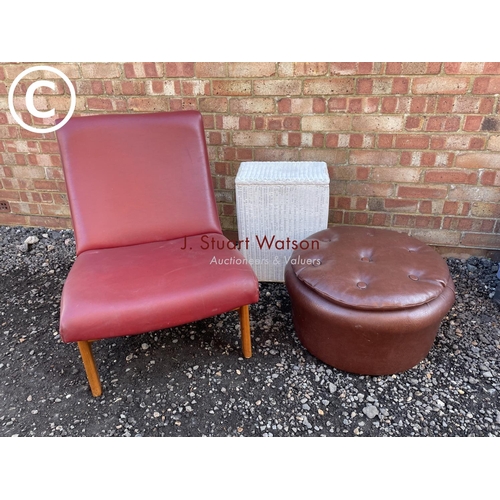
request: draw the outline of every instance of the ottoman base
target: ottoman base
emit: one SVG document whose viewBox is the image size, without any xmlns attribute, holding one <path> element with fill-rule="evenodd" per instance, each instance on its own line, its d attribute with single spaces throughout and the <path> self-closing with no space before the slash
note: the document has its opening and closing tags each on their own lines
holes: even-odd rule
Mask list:
<svg viewBox="0 0 500 500">
<path fill-rule="evenodd" d="M 396 310 L 362 310 L 345 307 L 333 303 L 320 296 L 296 277 L 290 265 L 286 267 L 285 280 L 292 304 L 294 325 L 298 337 L 304 347 L 313 355 L 322 361 L 341 370 L 362 375 L 388 375 L 408 370 L 416 365 L 427 356 L 433 344 L 441 322 L 455 301 L 454 291 L 450 287 L 443 288 L 443 293 L 434 300 L 425 304 L 409 308 Z"/>
</svg>

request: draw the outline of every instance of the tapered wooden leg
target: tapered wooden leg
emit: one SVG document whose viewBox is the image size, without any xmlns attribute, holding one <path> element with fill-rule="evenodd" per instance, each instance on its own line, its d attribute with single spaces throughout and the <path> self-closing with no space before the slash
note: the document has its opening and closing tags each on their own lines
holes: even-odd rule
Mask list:
<svg viewBox="0 0 500 500">
<path fill-rule="evenodd" d="M 79 341 L 78 345 L 86 373 L 90 387 L 93 396 L 96 397 L 100 396 L 102 393 L 102 389 L 100 379 L 97 370 L 94 358 L 91 347 L 90 342 L 86 341 Z"/>
<path fill-rule="evenodd" d="M 249 305 L 239 307 L 239 312 L 241 331 L 242 349 L 243 357 L 248 358 L 252 357 L 251 334 L 250 328 L 249 309 Z"/>
</svg>

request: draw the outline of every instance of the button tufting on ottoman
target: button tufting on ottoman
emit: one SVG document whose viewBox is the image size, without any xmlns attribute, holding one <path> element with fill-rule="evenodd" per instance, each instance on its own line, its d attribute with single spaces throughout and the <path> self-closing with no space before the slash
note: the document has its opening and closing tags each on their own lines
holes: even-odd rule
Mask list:
<svg viewBox="0 0 500 500">
<path fill-rule="evenodd" d="M 285 282 L 291 298 L 295 329 L 300 341 L 309 352 L 326 363 L 344 371 L 369 375 L 392 374 L 410 369 L 426 357 L 431 348 L 442 320 L 455 301 L 454 285 L 445 260 L 433 249 L 415 238 L 390 230 L 356 227 L 340 226 L 321 231 L 309 236 L 306 250 L 298 249 L 294 251 L 285 269 Z"/>
</svg>

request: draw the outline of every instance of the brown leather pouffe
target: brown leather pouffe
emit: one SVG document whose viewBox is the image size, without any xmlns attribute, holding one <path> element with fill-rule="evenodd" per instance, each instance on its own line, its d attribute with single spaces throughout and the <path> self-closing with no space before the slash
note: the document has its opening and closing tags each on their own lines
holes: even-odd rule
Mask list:
<svg viewBox="0 0 500 500">
<path fill-rule="evenodd" d="M 390 230 L 357 227 L 339 226 L 318 232 L 308 237 L 292 255 L 285 269 L 285 282 L 291 298 L 295 329 L 300 341 L 310 353 L 329 365 L 348 372 L 369 375 L 387 375 L 408 370 L 425 358 L 431 349 L 441 322 L 455 301 L 454 285 L 445 260 L 433 249 L 415 238 Z"/>
</svg>

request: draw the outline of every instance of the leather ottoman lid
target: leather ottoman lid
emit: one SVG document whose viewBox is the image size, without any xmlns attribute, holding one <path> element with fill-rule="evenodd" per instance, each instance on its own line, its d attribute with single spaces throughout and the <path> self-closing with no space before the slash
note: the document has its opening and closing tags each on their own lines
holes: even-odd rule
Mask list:
<svg viewBox="0 0 500 500">
<path fill-rule="evenodd" d="M 293 252 L 290 263 L 295 274 L 303 283 L 331 302 L 350 308 L 368 310 L 380 309 L 385 310 L 395 310 L 418 306 L 436 299 L 443 291 L 446 286 L 454 287 L 446 262 L 436 251 L 422 242 L 405 234 L 383 229 L 345 226 L 339 226 L 315 233 L 302 242 L 302 247 Z"/>
</svg>

